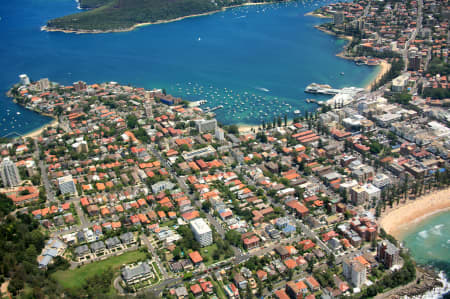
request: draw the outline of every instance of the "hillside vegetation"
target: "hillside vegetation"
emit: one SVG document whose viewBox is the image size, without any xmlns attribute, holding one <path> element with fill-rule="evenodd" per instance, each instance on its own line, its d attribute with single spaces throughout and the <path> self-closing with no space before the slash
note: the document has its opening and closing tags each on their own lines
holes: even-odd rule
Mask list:
<svg viewBox="0 0 450 299">
<path fill-rule="evenodd" d="M 70 30 L 79 31 L 91 31 L 126 30 L 139 23 L 154 22 L 182 17 L 214 11 L 230 6 L 243 4 L 248 1 L 240 0 L 81 0 L 81 7 L 96 8 L 94 9 L 58 18 L 48 21 L 47 26 L 50 29 Z M 258 0 L 253 2 L 263 2 Z"/>
<path fill-rule="evenodd" d="M 97 8 L 106 4 L 112 0 L 80 0 L 79 5 L 80 3 L 80 7 L 84 9 L 88 9 Z"/>
</svg>

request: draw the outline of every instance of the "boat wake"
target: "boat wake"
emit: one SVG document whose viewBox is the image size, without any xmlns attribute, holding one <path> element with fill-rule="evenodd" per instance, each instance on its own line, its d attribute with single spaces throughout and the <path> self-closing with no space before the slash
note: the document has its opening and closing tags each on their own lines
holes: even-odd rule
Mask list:
<svg viewBox="0 0 450 299">
<path fill-rule="evenodd" d="M 270 90 L 266 88 L 260 87 L 255 87 L 256 89 L 262 91 L 266 92 L 270 92 Z"/>
</svg>

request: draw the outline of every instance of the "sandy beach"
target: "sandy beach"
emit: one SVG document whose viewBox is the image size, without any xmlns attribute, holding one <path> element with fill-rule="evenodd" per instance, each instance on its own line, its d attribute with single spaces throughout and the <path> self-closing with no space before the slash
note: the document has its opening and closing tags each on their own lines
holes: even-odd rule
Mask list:
<svg viewBox="0 0 450 299">
<path fill-rule="evenodd" d="M 379 72 L 376 77 L 375 79 L 368 83 L 365 87 L 366 90 L 370 91 L 372 86 L 378 83 L 383 77 L 389 71 L 391 67 L 391 64 L 390 64 L 384 60 L 381 60 L 381 63 L 379 64 L 380 68 Z"/>
<path fill-rule="evenodd" d="M 59 123 L 58 120 L 54 119 L 50 124 L 46 124 L 43 126 L 24 135 L 23 136 L 24 138 L 28 138 L 29 137 L 34 138 L 40 136 L 45 129 L 49 127 L 57 127 Z"/>
<path fill-rule="evenodd" d="M 333 17 L 331 16 L 329 16 L 318 13 L 310 12 L 309 12 L 304 15 L 306 16 L 312 16 L 320 18 L 326 18 L 328 19 Z"/>
<path fill-rule="evenodd" d="M 256 133 L 259 130 L 257 129 L 261 126 L 255 125 L 251 125 L 239 124 L 237 125 L 240 133 L 244 133 L 253 132 L 250 130 L 254 129 Z"/>
<path fill-rule="evenodd" d="M 450 188 L 433 192 L 423 196 L 415 200 L 410 200 L 407 202 L 398 206 L 394 206 L 394 208 L 389 210 L 383 214 L 379 221 L 380 226 L 388 233 L 399 239 L 403 236 L 406 231 L 416 224 L 433 215 L 445 211 L 450 210 Z"/>
</svg>

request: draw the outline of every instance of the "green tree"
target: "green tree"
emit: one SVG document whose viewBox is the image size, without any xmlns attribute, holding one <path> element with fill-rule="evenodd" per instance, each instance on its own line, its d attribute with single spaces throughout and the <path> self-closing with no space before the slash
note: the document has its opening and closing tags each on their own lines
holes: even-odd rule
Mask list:
<svg viewBox="0 0 450 299">
<path fill-rule="evenodd" d="M 131 114 L 129 114 L 126 119 L 128 128 L 132 129 L 136 128 L 138 124 L 138 120 L 136 116 L 137 115 Z"/>
<path fill-rule="evenodd" d="M 230 230 L 226 232 L 225 236 L 225 240 L 229 241 L 229 242 L 235 246 L 239 247 L 241 243 L 241 235 L 237 232 L 234 230 Z"/>
</svg>

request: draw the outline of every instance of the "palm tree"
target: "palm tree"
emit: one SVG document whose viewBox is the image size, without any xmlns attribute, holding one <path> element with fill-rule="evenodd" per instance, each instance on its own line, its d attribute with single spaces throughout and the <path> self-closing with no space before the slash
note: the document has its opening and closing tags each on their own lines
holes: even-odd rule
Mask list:
<svg viewBox="0 0 450 299">
<path fill-rule="evenodd" d="M 406 175 L 404 181 L 403 189 L 404 197 L 405 202 L 407 198 L 408 189 L 408 185 L 409 177 L 410 176 Z"/>
</svg>

